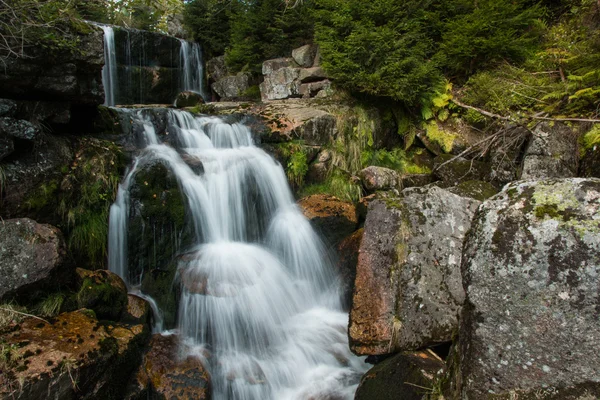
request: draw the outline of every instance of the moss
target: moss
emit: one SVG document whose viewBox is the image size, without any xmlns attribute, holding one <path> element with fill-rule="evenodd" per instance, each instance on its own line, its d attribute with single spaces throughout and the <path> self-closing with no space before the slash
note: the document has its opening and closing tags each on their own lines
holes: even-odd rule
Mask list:
<svg viewBox="0 0 600 400">
<path fill-rule="evenodd" d="M 498 191 L 493 185 L 487 182 L 475 180 L 470 180 L 459 183 L 456 187 L 450 189 L 450 191 L 454 193 L 464 197 L 469 197 L 481 201 L 483 201 L 495 195 Z"/>
<path fill-rule="evenodd" d="M 350 176 L 339 170 L 333 170 L 328 176 L 325 182 L 306 186 L 299 191 L 299 196 L 303 197 L 315 194 L 326 194 L 334 196 L 342 200 L 352 202 L 359 202 L 362 196 L 362 187 L 352 181 Z"/>
<path fill-rule="evenodd" d="M 546 205 L 539 206 L 535 208 L 535 214 L 538 219 L 542 219 L 548 216 L 553 219 L 559 218 L 560 214 L 556 205 L 552 204 L 544 204 Z"/>
<path fill-rule="evenodd" d="M 32 193 L 25 201 L 26 207 L 31 211 L 40 211 L 46 207 L 51 206 L 56 206 L 57 201 L 57 197 L 59 186 L 58 180 L 53 180 L 42 184 L 37 188 Z"/>
<path fill-rule="evenodd" d="M 446 153 L 451 152 L 453 147 L 454 141 L 456 139 L 456 135 L 445 131 L 442 129 L 440 129 L 436 121 L 431 121 L 425 125 L 425 129 L 427 138 L 438 145 Z"/>
<path fill-rule="evenodd" d="M 586 153 L 596 148 L 596 146 L 600 144 L 600 124 L 595 124 L 588 132 L 581 136 L 579 141 L 580 143 L 580 156 L 584 157 Z"/>
<path fill-rule="evenodd" d="M 194 114 L 216 114 L 217 110 L 215 106 L 211 104 L 207 104 L 203 103 L 204 104 L 198 104 L 198 105 L 186 110 Z"/>
<path fill-rule="evenodd" d="M 93 310 L 97 315 L 101 319 L 117 320 L 121 314 L 124 308 L 127 304 L 127 293 L 108 279 L 102 279 L 98 276 L 90 276 L 84 278 L 77 295 L 77 301 L 80 308 L 85 308 Z"/>
<path fill-rule="evenodd" d="M 261 94 L 260 89 L 258 85 L 254 85 L 249 87 L 244 91 L 241 93 L 240 97 L 251 100 L 259 101 L 261 98 Z"/>
</svg>

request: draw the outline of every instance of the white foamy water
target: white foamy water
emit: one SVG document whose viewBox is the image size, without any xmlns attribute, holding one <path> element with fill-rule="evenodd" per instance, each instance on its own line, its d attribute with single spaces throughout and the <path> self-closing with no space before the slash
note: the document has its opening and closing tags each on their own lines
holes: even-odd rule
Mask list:
<svg viewBox="0 0 600 400">
<path fill-rule="evenodd" d="M 338 282 L 323 245 L 295 204 L 283 170 L 269 155 L 253 144 L 251 133 L 243 124 L 228 124 L 215 117 L 195 117 L 183 111 L 169 111 L 169 132 L 174 132 L 177 149 L 160 142 L 150 120 L 143 118 L 140 111 L 136 117 L 143 126 L 145 146 L 120 188 L 116 203 L 111 210 L 110 237 L 111 270 L 128 279 L 126 263 L 127 213 L 128 189 L 135 171 L 150 161 L 164 163 L 177 178 L 195 228 L 196 244 L 180 255 L 176 283 L 181 289 L 178 329 L 195 353 L 203 355 L 212 379 L 214 399 L 262 400 L 267 399 L 352 399 L 361 375 L 368 369 L 363 361 L 349 352 L 347 334 L 348 315 L 342 311 Z M 203 172 L 199 174 L 183 160 L 202 162 Z"/>
<path fill-rule="evenodd" d="M 105 64 L 102 70 L 102 78 L 105 94 L 105 105 L 110 106 L 114 106 L 116 103 L 116 93 L 118 84 L 117 77 L 117 69 L 116 52 L 114 36 L 114 29 L 110 26 L 98 24 L 104 32 L 104 50 Z"/>
</svg>

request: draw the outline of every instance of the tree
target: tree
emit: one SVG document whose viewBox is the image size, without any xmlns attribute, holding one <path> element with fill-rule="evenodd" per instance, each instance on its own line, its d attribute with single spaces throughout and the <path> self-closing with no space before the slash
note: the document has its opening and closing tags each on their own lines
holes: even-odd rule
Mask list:
<svg viewBox="0 0 600 400">
<path fill-rule="evenodd" d="M 229 44 L 230 36 L 230 20 L 231 8 L 233 1 L 229 0 L 193 0 L 185 5 L 184 14 L 184 23 L 192 35 L 195 40 L 202 44 L 205 52 L 209 57 L 224 54 Z"/>
</svg>

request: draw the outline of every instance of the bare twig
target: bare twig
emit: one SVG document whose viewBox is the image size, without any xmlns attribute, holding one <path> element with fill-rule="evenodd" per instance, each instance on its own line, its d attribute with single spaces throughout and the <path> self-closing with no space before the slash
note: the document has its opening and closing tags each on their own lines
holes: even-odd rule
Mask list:
<svg viewBox="0 0 600 400">
<path fill-rule="evenodd" d="M 48 321 L 40 317 L 30 314 L 18 311 L 8 308 L 4 307 L 0 307 L 0 310 L 3 311 L 20 315 L 28 317 L 31 317 L 42 321 L 50 325 L 52 324 Z"/>
<path fill-rule="evenodd" d="M 506 117 L 498 114 L 492 113 L 488 111 L 475 107 L 467 105 L 463 103 L 456 99 L 452 99 L 452 102 L 459 106 L 463 108 L 470 109 L 478 112 L 483 115 L 493 118 L 512 122 L 516 121 L 510 118 L 511 117 Z"/>
</svg>

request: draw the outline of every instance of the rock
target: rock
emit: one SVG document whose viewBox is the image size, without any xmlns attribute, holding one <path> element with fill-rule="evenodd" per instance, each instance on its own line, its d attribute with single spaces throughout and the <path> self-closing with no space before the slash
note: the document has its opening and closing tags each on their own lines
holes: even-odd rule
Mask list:
<svg viewBox="0 0 600 400">
<path fill-rule="evenodd" d="M 360 247 L 349 327 L 350 345 L 353 352 L 360 355 L 378 355 L 407 350 L 413 350 L 451 340 L 458 327 L 458 315 L 464 299 L 460 271 L 461 254 L 463 238 L 470 226 L 470 222 L 480 202 L 459 196 L 435 186 L 405 189 L 399 197 L 384 197 L 370 202 L 364 227 L 365 231 Z"/>
<path fill-rule="evenodd" d="M 225 77 L 225 76 L 229 75 L 229 70 L 226 65 L 225 60 L 225 56 L 218 56 L 220 57 L 215 57 L 208 60 L 206 66 L 209 79 L 214 81 L 218 81 Z"/>
<path fill-rule="evenodd" d="M 118 80 L 117 96 L 116 100 L 117 104 L 172 104 L 177 95 L 181 91 L 180 70 L 178 67 L 167 67 L 156 65 L 125 65 L 117 64 L 117 75 L 125 78 Z"/>
<path fill-rule="evenodd" d="M 14 117 L 15 114 L 17 110 L 17 104 L 14 100 L 6 99 L 0 99 L 0 117 Z"/>
<path fill-rule="evenodd" d="M 189 91 L 185 91 L 178 94 L 174 104 L 176 108 L 193 107 L 204 103 L 202 96 L 198 93 L 193 92 Z"/>
<path fill-rule="evenodd" d="M 7 117 L 3 117 L 5 118 L 0 118 L 0 134 L 11 136 L 18 139 L 30 140 L 34 140 L 40 132 L 40 129 L 32 124 L 31 122 L 23 120 L 19 120 Z"/>
<path fill-rule="evenodd" d="M 475 160 L 468 160 L 461 157 L 452 160 L 455 156 L 447 154 L 438 156 L 434 160 L 434 175 L 446 183 L 447 185 L 452 186 L 459 184 L 461 182 L 471 180 L 486 180 L 489 176 L 491 171 L 490 164 Z M 440 165 L 449 161 L 451 161 L 443 166 Z"/>
<path fill-rule="evenodd" d="M 71 102 L 51 101 L 21 101 L 17 104 L 19 109 L 17 114 L 19 118 L 25 119 L 37 125 L 42 124 L 66 124 L 70 122 L 71 118 Z"/>
<path fill-rule="evenodd" d="M 103 33 L 101 29 L 90 25 L 86 33 L 75 32 L 66 27 L 63 32 L 65 40 L 78 40 L 77 51 L 51 49 L 44 46 L 31 46 L 25 50 L 27 56 L 18 58 L 10 58 L 0 71 L 0 85 L 3 95 L 12 98 L 22 100 L 30 100 L 65 101 L 80 105 L 100 105 L 104 100 L 101 73 L 104 63 L 103 40 Z"/>
<path fill-rule="evenodd" d="M 352 301 L 352 295 L 354 288 L 354 284 L 356 276 L 356 270 L 360 245 L 365 230 L 361 228 L 341 241 L 337 248 L 338 257 L 337 267 L 340 278 L 341 276 L 342 297 L 344 304 L 349 307 Z"/>
<path fill-rule="evenodd" d="M 382 190 L 399 189 L 402 181 L 400 175 L 394 170 L 387 168 L 374 166 L 370 166 L 358 172 L 358 175 L 367 192 L 371 193 Z"/>
<path fill-rule="evenodd" d="M 362 378 L 355 395 L 354 400 L 422 400 L 426 389 L 432 388 L 437 378 L 441 377 L 446 369 L 443 362 L 428 352 L 408 352 L 396 355 L 381 362 L 369 370 Z"/>
<path fill-rule="evenodd" d="M 549 122 L 543 122 L 536 127 L 534 131 L 533 136 L 526 150 L 524 158 L 521 179 L 526 180 L 549 178 L 566 178 L 576 176 L 578 169 L 578 136 L 573 130 L 561 122 L 557 122 L 551 125 Z"/>
<path fill-rule="evenodd" d="M 14 152 L 14 142 L 12 138 L 6 135 L 0 133 L 0 161 Z"/>
<path fill-rule="evenodd" d="M 531 137 L 530 131 L 522 126 L 505 126 L 499 129 L 507 129 L 502 135 L 502 140 L 498 140 L 494 142 L 489 150 L 489 162 L 491 166 L 490 181 L 494 183 L 497 187 L 502 187 L 508 183 L 518 179 L 522 167 L 523 155 Z"/>
<path fill-rule="evenodd" d="M 190 399 L 207 400 L 211 398 L 211 389 L 210 376 L 199 358 L 193 355 L 185 356 L 187 352 L 181 350 L 181 344 L 178 336 L 154 334 L 150 342 L 150 349 L 144 356 L 141 366 L 136 375 L 135 381 L 129 391 L 136 394 L 128 396 L 129 399 L 144 399 L 148 398 L 164 400 L 171 399 Z"/>
<path fill-rule="evenodd" d="M 142 348 L 146 342 L 148 335 L 147 326 L 118 324 L 108 326 L 99 324 L 89 309 L 60 314 L 49 324 L 33 318 L 28 318 L 15 330 L 2 336 L 3 349 L 10 349 L 9 361 L 2 366 L 3 370 L 0 376 L 0 398 L 47 399 L 98 399 L 121 398 L 131 372 L 140 361 Z"/>
<path fill-rule="evenodd" d="M 318 82 L 304 83 L 300 84 L 299 89 L 299 94 L 303 98 L 317 97 L 323 97 L 331 92 L 331 82 L 328 80 L 323 80 Z M 323 93 L 323 95 L 319 96 L 319 95 Z"/>
<path fill-rule="evenodd" d="M 311 224 L 321 235 L 326 244 L 334 246 L 338 245 L 343 239 L 351 234 L 356 230 L 358 221 L 355 207 L 350 203 L 342 201 L 335 197 L 327 195 L 311 195 L 299 200 L 298 204 L 305 217 L 310 220 Z"/>
<path fill-rule="evenodd" d="M 0 226 L 0 274 L 2 278 L 0 282 L 0 299 L 7 300 L 13 297 L 20 296 L 28 297 L 34 295 L 36 291 L 57 287 L 62 284 L 68 283 L 71 273 L 66 262 L 66 246 L 61 233 L 56 227 L 37 223 L 30 219 L 25 218 L 1 221 Z"/>
<path fill-rule="evenodd" d="M 469 197 L 481 201 L 483 201 L 493 196 L 498 193 L 498 189 L 488 182 L 481 181 L 475 180 L 471 180 L 462 182 L 456 186 L 447 189 L 449 191 L 463 197 Z"/>
<path fill-rule="evenodd" d="M 264 81 L 259 85 L 261 93 L 262 101 L 283 99 L 293 97 L 299 97 L 300 93 L 299 88 L 300 84 L 299 79 L 300 69 L 293 67 L 282 67 L 264 75 Z M 264 73 L 265 67 L 263 63 L 263 75 Z"/>
<path fill-rule="evenodd" d="M 121 321 L 131 324 L 138 324 L 149 325 L 151 318 L 152 314 L 152 310 L 149 303 L 145 299 L 134 294 L 127 294 L 127 306 L 125 311 L 121 318 Z"/>
<path fill-rule="evenodd" d="M 249 83 L 249 75 L 245 73 L 238 73 L 237 75 L 229 76 L 224 77 L 219 80 L 211 85 L 212 89 L 220 96 L 221 100 L 234 100 L 238 98 L 243 96 L 244 92 L 247 91 L 250 86 Z"/>
<path fill-rule="evenodd" d="M 309 68 L 314 65 L 315 57 L 319 48 L 318 45 L 310 44 L 292 50 L 292 57 L 296 63 L 300 66 L 304 68 Z"/>
<path fill-rule="evenodd" d="M 309 68 L 301 69 L 299 73 L 299 80 L 303 83 L 307 83 L 321 81 L 327 79 L 328 77 L 325 71 L 320 67 Z"/>
<path fill-rule="evenodd" d="M 598 290 L 600 283 L 600 179 L 553 179 L 552 180 L 515 182 L 506 186 L 502 192 L 483 203 L 477 214 L 465 243 L 462 269 L 466 300 L 461 321 L 459 337 L 460 352 L 458 372 L 455 377 L 463 398 L 476 399 L 507 398 L 547 398 L 560 399 L 593 398 L 600 395 L 600 361 L 595 344 L 600 337 Z M 586 391 L 590 397 L 577 397 Z"/>
<path fill-rule="evenodd" d="M 118 275 L 106 270 L 99 270 L 93 271 L 77 268 L 76 272 L 79 282 L 79 289 L 77 295 L 77 301 L 79 308 L 85 308 L 93 310 L 100 319 L 105 319 L 115 321 L 119 320 L 128 305 L 127 287 L 123 281 Z"/>
<path fill-rule="evenodd" d="M 401 177 L 401 187 L 403 188 L 416 187 L 420 187 L 425 186 L 433 182 L 433 178 L 431 174 L 408 174 Z"/>
<path fill-rule="evenodd" d="M 297 67 L 292 58 L 280 58 L 278 59 L 273 59 L 263 62 L 262 69 L 262 75 L 269 75 L 278 70 L 284 68 Z"/>
</svg>

